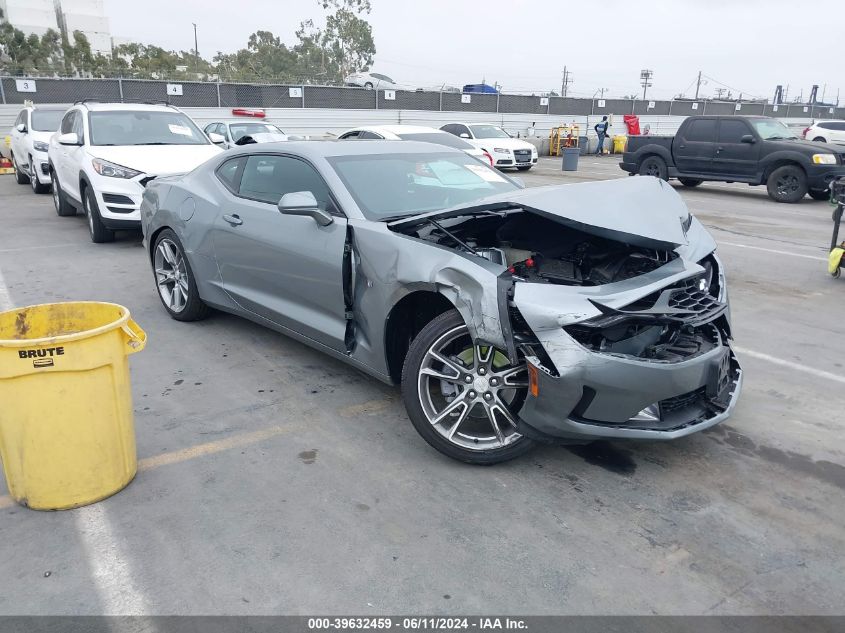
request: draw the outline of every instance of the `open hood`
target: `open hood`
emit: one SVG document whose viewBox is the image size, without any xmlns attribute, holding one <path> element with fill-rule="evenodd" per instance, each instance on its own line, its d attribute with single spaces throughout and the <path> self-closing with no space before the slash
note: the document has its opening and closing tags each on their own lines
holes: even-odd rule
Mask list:
<svg viewBox="0 0 845 633">
<path fill-rule="evenodd" d="M 480 212 L 520 208 L 589 234 L 649 249 L 672 250 L 688 243 L 685 229 L 689 224 L 689 211 L 680 196 L 667 182 L 651 177 L 632 177 L 606 181 L 539 187 L 520 190 L 485 198 L 472 205 L 421 214 L 389 223 L 390 228 L 416 225 L 428 219 L 455 217 Z"/>
</svg>

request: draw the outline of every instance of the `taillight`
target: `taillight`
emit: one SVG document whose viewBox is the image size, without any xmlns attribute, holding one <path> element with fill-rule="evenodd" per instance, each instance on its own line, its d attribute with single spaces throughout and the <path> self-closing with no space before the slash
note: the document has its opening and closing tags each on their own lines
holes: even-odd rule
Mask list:
<svg viewBox="0 0 845 633">
<path fill-rule="evenodd" d="M 802 137 L 806 139 L 808 131 L 810 130 L 810 127 L 808 127 L 804 129 L 802 133 Z"/>
<path fill-rule="evenodd" d="M 483 150 L 483 156 L 488 160 L 491 167 L 492 167 L 494 163 L 492 155 L 490 154 L 485 150 Z"/>
</svg>

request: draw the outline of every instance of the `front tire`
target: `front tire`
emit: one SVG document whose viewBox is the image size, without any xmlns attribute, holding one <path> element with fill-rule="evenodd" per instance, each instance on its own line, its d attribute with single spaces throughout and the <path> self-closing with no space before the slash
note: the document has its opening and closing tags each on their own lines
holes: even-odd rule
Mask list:
<svg viewBox="0 0 845 633">
<path fill-rule="evenodd" d="M 17 157 L 13 155 L 12 158 L 13 164 L 15 171 L 16 183 L 20 185 L 30 184 L 30 179 L 27 173 L 26 173 L 20 168 L 18 164 Z"/>
<path fill-rule="evenodd" d="M 448 457 L 471 464 L 491 465 L 516 458 L 532 448 L 535 442 L 517 432 L 517 413 L 526 396 L 528 383 L 525 361 L 511 366 L 506 355 L 491 346 L 472 341 L 467 327 L 458 311 L 449 311 L 437 317 L 424 327 L 411 344 L 404 364 L 402 378 L 402 397 L 412 424 L 426 442 Z"/>
<path fill-rule="evenodd" d="M 30 168 L 29 177 L 33 192 L 37 194 L 41 194 L 49 192 L 50 188 L 50 184 L 43 184 L 39 182 L 32 157 L 30 157 L 29 162 Z"/>
<path fill-rule="evenodd" d="M 55 170 L 51 170 L 53 184 L 52 189 L 54 206 L 58 216 L 63 217 L 68 217 L 76 215 L 77 211 L 75 207 L 68 202 L 62 190 Z"/>
<path fill-rule="evenodd" d="M 83 204 L 92 243 L 105 243 L 114 241 L 115 237 L 115 233 L 106 227 L 103 222 L 99 213 L 97 202 L 92 188 L 89 186 L 85 188 L 83 196 Z"/>
<path fill-rule="evenodd" d="M 799 201 L 806 195 L 808 190 L 806 178 L 806 175 L 800 167 L 793 165 L 784 165 L 774 170 L 769 176 L 767 180 L 767 191 L 770 198 L 776 202 L 787 203 L 794 203 Z"/>
<path fill-rule="evenodd" d="M 679 178 L 679 180 L 683 186 L 693 188 L 691 187 L 696 187 L 700 185 L 703 181 L 699 179 L 687 178 Z"/>
<path fill-rule="evenodd" d="M 814 142 L 821 142 L 826 143 L 827 141 L 824 137 L 820 137 L 820 136 L 813 139 Z"/>
<path fill-rule="evenodd" d="M 194 321 L 204 319 L 210 310 L 200 297 L 193 273 L 180 240 L 171 229 L 165 229 L 159 233 L 156 239 L 153 252 L 153 270 L 160 299 L 171 318 L 180 321 Z"/>
<path fill-rule="evenodd" d="M 668 180 L 668 168 L 665 161 L 658 156 L 648 156 L 641 163 L 638 171 L 639 175 L 644 175 L 656 177 L 664 180 Z"/>
</svg>

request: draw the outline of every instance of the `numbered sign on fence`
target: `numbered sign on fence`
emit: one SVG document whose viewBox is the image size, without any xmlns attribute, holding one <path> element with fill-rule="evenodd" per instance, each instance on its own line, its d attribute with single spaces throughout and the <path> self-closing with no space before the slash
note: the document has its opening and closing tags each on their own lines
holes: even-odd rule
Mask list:
<svg viewBox="0 0 845 633">
<path fill-rule="evenodd" d="M 166 87 L 167 89 L 167 94 L 170 96 L 183 96 L 183 88 L 181 84 L 172 84 L 168 83 Z"/>
<path fill-rule="evenodd" d="M 648 109 L 654 109 L 656 105 L 655 101 L 649 101 L 648 104 Z"/>
<path fill-rule="evenodd" d="M 548 106 L 549 104 L 549 98 L 547 97 L 541 97 L 540 100 L 540 105 L 543 106 Z"/>
<path fill-rule="evenodd" d="M 385 90 L 384 93 L 384 99 L 387 100 L 396 100 L 396 94 L 395 90 Z"/>
<path fill-rule="evenodd" d="M 598 107 L 600 108 L 604 108 L 606 103 L 604 99 L 599 99 L 598 102 Z"/>
<path fill-rule="evenodd" d="M 735 106 L 735 111 L 740 111 L 742 106 L 740 105 L 742 104 L 738 103 Z"/>
<path fill-rule="evenodd" d="M 691 105 L 691 109 L 693 110 L 697 110 L 698 108 L 698 103 L 692 103 Z"/>
<path fill-rule="evenodd" d="M 461 97 L 461 102 L 464 103 L 471 103 L 471 95 L 469 94 L 462 94 Z"/>
<path fill-rule="evenodd" d="M 28 92 L 32 93 L 36 92 L 36 81 L 29 79 L 16 79 L 16 86 L 17 92 Z"/>
<path fill-rule="evenodd" d="M 773 112 L 777 112 L 779 108 L 778 105 L 773 105 Z"/>
<path fill-rule="evenodd" d="M 302 88 L 300 87 L 290 87 L 289 90 L 289 97 L 292 98 L 301 98 L 302 96 Z"/>
</svg>

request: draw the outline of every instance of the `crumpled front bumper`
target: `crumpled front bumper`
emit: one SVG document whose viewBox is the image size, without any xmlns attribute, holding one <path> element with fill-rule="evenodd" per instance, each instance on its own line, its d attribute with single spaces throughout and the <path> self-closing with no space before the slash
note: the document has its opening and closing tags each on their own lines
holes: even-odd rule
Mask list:
<svg viewBox="0 0 845 633">
<path fill-rule="evenodd" d="M 734 353 L 727 344 L 688 360 L 672 363 L 660 363 L 593 352 L 581 347 L 561 332 L 561 346 L 543 344 L 560 375 L 552 375 L 535 356 L 527 359 L 536 369 L 537 383 L 536 396 L 529 394 L 519 413 L 520 420 L 529 427 L 528 432 L 555 439 L 580 441 L 608 438 L 667 440 L 689 435 L 715 425 L 731 415 L 741 391 L 742 371 Z M 638 414 L 650 407 L 658 416 L 638 419 Z M 724 388 L 718 389 L 720 378 Z"/>
</svg>

